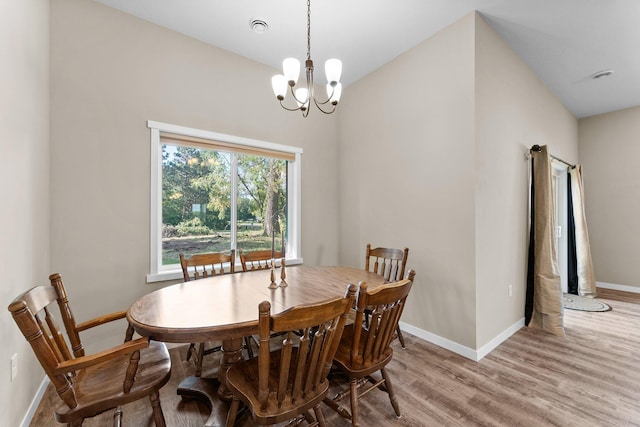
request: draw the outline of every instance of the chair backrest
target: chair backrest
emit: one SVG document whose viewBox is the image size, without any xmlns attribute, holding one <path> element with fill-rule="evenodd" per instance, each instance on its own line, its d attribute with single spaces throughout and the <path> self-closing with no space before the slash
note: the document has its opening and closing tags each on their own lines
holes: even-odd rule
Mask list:
<svg viewBox="0 0 640 427">
<path fill-rule="evenodd" d="M 72 379 L 76 373 L 60 370 L 60 363 L 85 355 L 78 334 L 71 325 L 75 324 L 61 279 L 53 286 L 37 286 L 15 298 L 8 308 L 19 328 L 31 346 L 36 356 L 62 400 L 72 409 L 76 406 L 77 402 Z M 65 334 L 65 330 L 60 328 L 54 317 L 58 314 L 66 326 L 67 331 L 72 330 L 71 334 Z M 71 344 L 77 354 L 73 356 L 68 346 L 67 341 Z"/>
<path fill-rule="evenodd" d="M 271 315 L 269 301 L 264 301 L 259 306 L 259 335 L 260 339 L 259 360 L 258 399 L 262 408 L 266 409 L 271 403 L 278 407 L 286 401 L 293 402 L 298 406 L 304 406 L 304 402 L 327 392 L 328 386 L 327 377 L 349 313 L 355 301 L 357 288 L 353 285 L 349 285 L 345 297 L 322 303 L 293 307 L 279 314 Z M 270 340 L 276 333 L 282 340 L 282 350 L 277 353 L 270 353 Z M 278 366 L 278 381 L 269 382 L 269 373 L 272 366 Z M 279 360 L 272 360 L 275 354 L 279 354 Z"/>
<path fill-rule="evenodd" d="M 361 282 L 359 288 L 354 325 L 363 325 L 359 327 L 354 327 L 351 351 L 351 368 L 371 366 L 389 357 L 392 353 L 391 344 L 415 276 L 415 270 L 410 270 L 407 278 L 383 285 L 370 292 L 366 283 Z M 364 324 L 365 308 L 370 312 L 370 318 L 368 326 Z"/>
<path fill-rule="evenodd" d="M 271 268 L 272 254 L 271 250 L 262 250 L 246 252 L 240 249 L 239 255 L 243 271 L 251 271 Z M 278 251 L 273 253 L 273 259 L 281 259 L 283 256 L 282 252 Z"/>
<path fill-rule="evenodd" d="M 231 250 L 230 254 L 222 253 L 213 253 L 195 254 L 187 258 L 184 254 L 180 254 L 180 263 L 182 268 L 184 281 L 186 282 L 203 278 L 235 272 L 235 250 Z M 226 263 L 228 265 L 225 270 Z"/>
<path fill-rule="evenodd" d="M 409 248 L 399 249 L 379 247 L 372 249 L 371 244 L 367 244 L 365 262 L 365 270 L 373 272 L 382 276 L 389 282 L 401 280 L 404 277 Z"/>
</svg>

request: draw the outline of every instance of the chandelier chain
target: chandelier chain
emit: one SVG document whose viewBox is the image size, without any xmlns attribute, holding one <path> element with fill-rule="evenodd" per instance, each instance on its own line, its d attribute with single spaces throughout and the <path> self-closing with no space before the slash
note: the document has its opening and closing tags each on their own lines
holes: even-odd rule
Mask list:
<svg viewBox="0 0 640 427">
<path fill-rule="evenodd" d="M 308 8 L 307 15 L 307 60 L 311 59 L 310 50 L 311 50 L 310 45 L 311 47 L 311 37 L 310 22 L 311 18 L 310 5 L 310 0 L 307 0 L 307 10 Z"/>
</svg>

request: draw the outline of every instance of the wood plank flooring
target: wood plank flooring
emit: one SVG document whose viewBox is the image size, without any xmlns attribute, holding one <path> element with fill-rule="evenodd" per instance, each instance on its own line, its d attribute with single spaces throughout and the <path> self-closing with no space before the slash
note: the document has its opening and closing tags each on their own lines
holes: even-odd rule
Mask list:
<svg viewBox="0 0 640 427">
<path fill-rule="evenodd" d="M 599 288 L 599 298 L 612 306 L 613 311 L 594 313 L 565 310 L 566 338 L 558 337 L 524 327 L 478 363 L 474 362 L 405 333 L 408 349 L 402 350 L 396 340 L 394 358 L 389 367 L 404 416 L 397 420 L 385 393 L 374 391 L 361 400 L 361 425 L 369 427 L 404 426 L 555 426 L 571 427 L 640 426 L 640 295 Z M 208 408 L 200 403 L 182 399 L 174 393 L 180 380 L 193 372 L 192 363 L 184 361 L 186 347 L 171 349 L 173 364 L 172 380 L 162 390 L 161 401 L 168 427 L 200 427 L 208 415 Z M 146 399 L 124 407 L 123 426 L 152 426 L 150 405 Z M 49 385 L 30 426 L 56 426 L 51 409 L 57 398 Z M 323 410 L 329 426 L 350 426 L 349 422 L 324 405 Z M 88 427 L 112 425 L 113 410 L 85 422 Z M 237 422 L 238 427 L 254 426 L 247 415 Z M 330 392 L 332 396 L 339 389 L 335 385 Z"/>
</svg>

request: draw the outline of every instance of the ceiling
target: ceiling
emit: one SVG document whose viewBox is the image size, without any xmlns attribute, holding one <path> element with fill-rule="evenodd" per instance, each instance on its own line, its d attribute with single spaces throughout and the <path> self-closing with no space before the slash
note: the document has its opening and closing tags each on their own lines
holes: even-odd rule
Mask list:
<svg viewBox="0 0 640 427">
<path fill-rule="evenodd" d="M 636 0 L 314 0 L 311 5 L 311 56 L 324 79 L 323 64 L 326 59 L 337 57 L 343 61 L 342 83 L 346 87 L 476 9 L 488 23 L 534 71 L 547 86 L 577 118 L 589 116 L 640 105 L 640 1 Z M 224 49 L 279 69 L 283 58 L 293 56 L 303 61 L 306 56 L 306 1 L 299 0 L 94 0 L 109 6 Z M 250 20 L 261 18 L 270 26 L 265 33 L 256 33 L 249 27 Z M 590 77 L 595 73 L 609 69 L 615 70 L 610 76 L 597 79 Z"/>
</svg>

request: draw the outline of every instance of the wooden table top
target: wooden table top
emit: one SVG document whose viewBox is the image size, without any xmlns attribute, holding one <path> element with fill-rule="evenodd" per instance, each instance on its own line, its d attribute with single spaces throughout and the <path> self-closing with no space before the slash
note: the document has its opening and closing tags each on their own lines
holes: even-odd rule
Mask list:
<svg viewBox="0 0 640 427">
<path fill-rule="evenodd" d="M 238 338 L 258 333 L 258 304 L 269 300 L 274 314 L 296 305 L 313 303 L 343 296 L 349 284 L 357 284 L 361 281 L 367 282 L 371 290 L 384 283 L 384 278 L 361 269 L 323 266 L 319 267 L 294 266 L 285 268 L 287 286 L 274 289 L 267 288 L 271 282 L 269 270 L 234 273 L 169 286 L 150 293 L 142 297 L 132 305 L 127 314 L 127 318 L 138 334 L 160 341 L 178 343 L 186 343 Z M 280 283 L 280 268 L 276 272 L 276 283 Z"/>
</svg>

